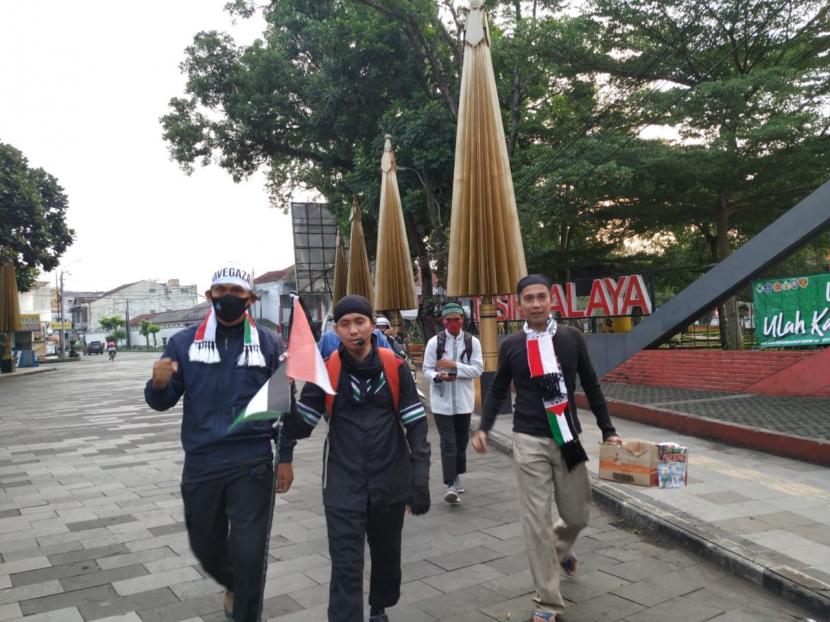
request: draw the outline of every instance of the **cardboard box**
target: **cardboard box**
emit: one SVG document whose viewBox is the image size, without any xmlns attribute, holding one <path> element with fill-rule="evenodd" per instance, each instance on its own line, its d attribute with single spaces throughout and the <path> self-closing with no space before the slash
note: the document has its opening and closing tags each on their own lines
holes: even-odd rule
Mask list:
<svg viewBox="0 0 830 622">
<path fill-rule="evenodd" d="M 656 443 L 638 440 L 627 440 L 620 445 L 609 443 L 601 443 L 600 451 L 599 478 L 605 480 L 642 486 L 658 486 L 662 488 L 675 488 L 685 486 L 687 481 L 688 449 L 673 443 Z"/>
</svg>

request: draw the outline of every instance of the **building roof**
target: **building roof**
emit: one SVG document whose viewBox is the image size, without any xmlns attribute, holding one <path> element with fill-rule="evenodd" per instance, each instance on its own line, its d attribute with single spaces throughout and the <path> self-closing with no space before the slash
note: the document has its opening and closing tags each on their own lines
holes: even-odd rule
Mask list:
<svg viewBox="0 0 830 622">
<path fill-rule="evenodd" d="M 152 314 L 141 314 L 130 319 L 130 326 L 138 326 L 143 319 L 159 325 L 166 324 L 196 323 L 201 321 L 204 317 L 210 305 L 208 302 L 204 302 L 188 309 L 168 311 Z"/>
<path fill-rule="evenodd" d="M 119 291 L 126 289 L 142 281 L 135 281 L 137 282 L 132 282 L 124 284 L 115 288 L 105 292 L 98 297 L 103 298 L 108 296 Z"/>
<path fill-rule="evenodd" d="M 73 301 L 77 304 L 85 303 L 100 298 L 103 294 L 103 292 L 97 291 L 64 291 L 64 299 Z"/>
<path fill-rule="evenodd" d="M 275 270 L 267 272 L 254 279 L 254 284 L 257 285 L 273 282 L 282 281 L 293 278 L 294 266 L 292 265 L 281 270 Z"/>
</svg>

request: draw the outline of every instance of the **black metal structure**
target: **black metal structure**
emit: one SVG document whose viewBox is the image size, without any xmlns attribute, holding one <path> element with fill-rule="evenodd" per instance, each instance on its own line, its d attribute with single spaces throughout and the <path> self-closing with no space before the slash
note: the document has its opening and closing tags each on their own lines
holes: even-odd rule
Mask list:
<svg viewBox="0 0 830 622">
<path fill-rule="evenodd" d="M 744 284 L 768 267 L 791 253 L 830 225 L 830 181 L 828 181 L 772 223 L 748 242 L 710 270 L 625 334 L 585 334 L 591 358 L 599 376 L 606 374 L 641 350 L 658 344 L 728 297 Z"/>
<path fill-rule="evenodd" d="M 292 202 L 291 207 L 295 262 L 296 282 L 298 293 L 318 293 L 331 295 L 331 286 L 333 279 L 335 249 L 336 245 L 337 221 L 325 203 L 306 203 Z"/>
</svg>

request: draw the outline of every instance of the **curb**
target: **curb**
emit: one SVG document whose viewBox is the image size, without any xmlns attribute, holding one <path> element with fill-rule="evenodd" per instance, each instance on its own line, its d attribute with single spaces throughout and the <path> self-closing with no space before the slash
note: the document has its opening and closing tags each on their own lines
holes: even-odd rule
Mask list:
<svg viewBox="0 0 830 622">
<path fill-rule="evenodd" d="M 613 416 L 668 429 L 696 437 L 712 439 L 729 444 L 823 466 L 830 467 L 830 442 L 793 435 L 787 435 L 769 430 L 756 428 L 672 410 L 652 407 L 635 403 L 612 399 L 607 399 L 608 409 Z M 590 409 L 585 393 L 577 392 L 574 397 L 579 408 Z"/>
<path fill-rule="evenodd" d="M 15 378 L 20 378 L 32 375 L 56 371 L 56 369 L 48 367 L 44 368 L 39 367 L 22 373 L 18 371 L 6 374 L 0 374 L 0 381 Z"/>
<path fill-rule="evenodd" d="M 670 538 L 696 554 L 737 576 L 763 587 L 779 597 L 810 610 L 821 616 L 830 618 L 830 586 L 786 565 L 785 558 L 779 560 L 774 558 L 774 553 L 768 557 L 713 526 L 708 526 L 706 530 L 656 503 L 642 499 L 604 481 L 592 479 L 591 483 L 594 503 L 653 533 Z M 488 443 L 498 451 L 512 456 L 512 441 L 507 436 L 491 430 L 488 435 Z M 470 428 L 477 431 L 479 424 L 478 417 L 474 417 Z"/>
</svg>

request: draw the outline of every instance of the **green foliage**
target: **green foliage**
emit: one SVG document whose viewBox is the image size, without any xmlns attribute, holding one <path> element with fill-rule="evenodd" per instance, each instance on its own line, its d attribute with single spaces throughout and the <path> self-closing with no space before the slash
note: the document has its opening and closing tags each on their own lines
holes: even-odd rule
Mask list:
<svg viewBox="0 0 830 622">
<path fill-rule="evenodd" d="M 74 231 L 67 227 L 65 217 L 68 206 L 67 198 L 56 178 L 40 168 L 30 168 L 27 160 L 21 152 L 8 144 L 0 143 L 0 252 L 11 255 L 16 268 L 18 291 L 23 292 L 29 291 L 33 286 L 40 270 L 49 271 L 57 267 L 61 257 L 74 240 Z"/>
<path fill-rule="evenodd" d="M 127 334 L 125 330 L 120 330 L 121 327 L 126 326 L 125 320 L 122 316 L 114 315 L 112 316 L 104 316 L 99 319 L 99 326 L 105 331 L 109 333 L 107 340 L 111 338 L 117 342 L 118 342 L 126 338 Z"/>
<path fill-rule="evenodd" d="M 576 15 L 561 10 L 560 2 L 489 1 L 494 66 L 529 269 L 565 278 L 650 269 L 659 261 L 659 289 L 668 296 L 817 187 L 830 173 L 828 38 L 830 8 L 820 1 L 704 0 L 593 0 Z M 218 164 L 239 180 L 264 167 L 269 178 L 274 204 L 284 208 L 293 190 L 309 187 L 320 191 L 345 225 L 352 196 L 360 197 L 369 252 L 373 253 L 379 189 L 378 169 L 385 132 L 393 135 L 410 247 L 427 281 L 433 267 L 444 282 L 450 214 L 457 101 L 463 49 L 461 38 L 465 0 L 360 0 L 354 2 L 287 0 L 262 7 L 248 0 L 232 1 L 230 12 L 244 18 L 261 9 L 267 25 L 260 39 L 244 48 L 219 31 L 198 33 L 181 64 L 187 79 L 184 96 L 173 98 L 161 125 L 172 156 L 187 172 L 196 164 Z M 673 127 L 681 140 L 645 140 L 639 132 L 648 125 Z"/>
<path fill-rule="evenodd" d="M 153 338 L 153 346 L 155 347 L 157 343 L 156 334 L 161 330 L 159 326 L 143 318 L 140 323 L 139 331 L 141 335 L 145 337 L 147 347 L 150 348 L 149 338 L 151 334 Z"/>
<path fill-rule="evenodd" d="M 153 346 L 157 348 L 157 333 L 162 329 L 159 325 L 151 323 L 148 329 L 149 333 L 153 336 Z"/>
</svg>

